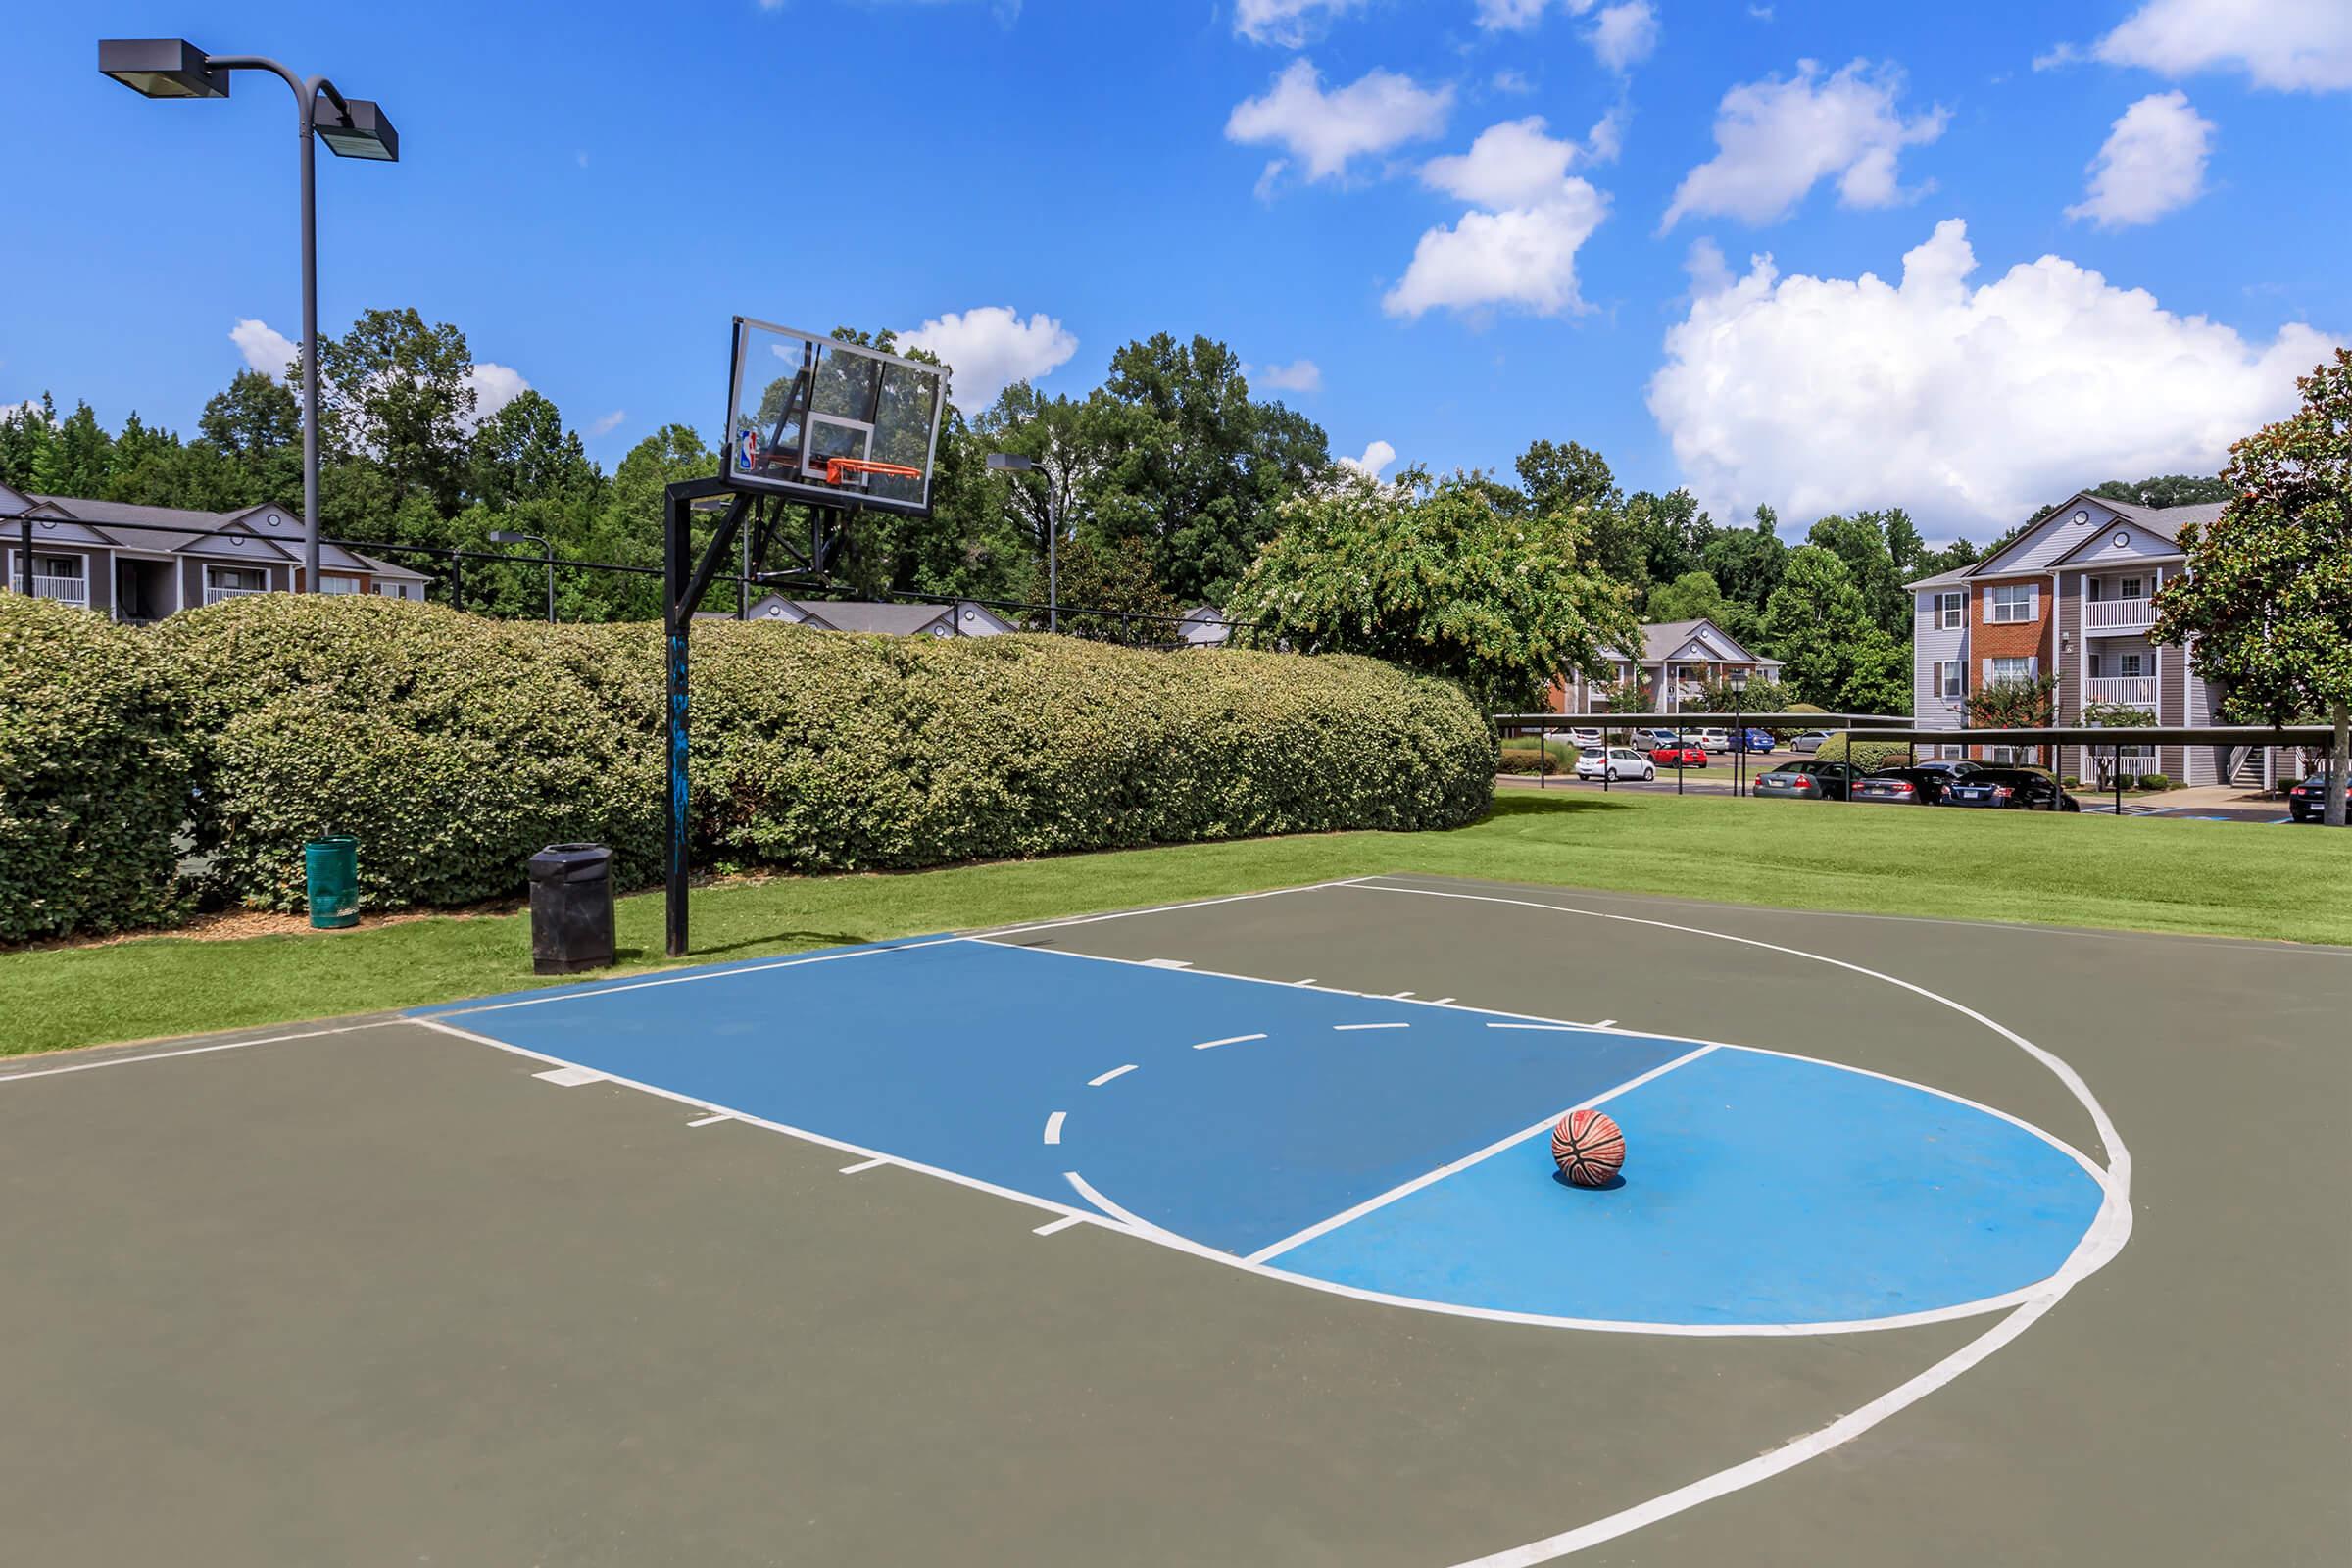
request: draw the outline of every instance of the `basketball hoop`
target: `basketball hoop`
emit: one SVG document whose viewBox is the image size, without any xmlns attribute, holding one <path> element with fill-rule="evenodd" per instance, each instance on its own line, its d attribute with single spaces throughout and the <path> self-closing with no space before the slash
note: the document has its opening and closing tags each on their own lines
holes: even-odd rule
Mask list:
<svg viewBox="0 0 2352 1568">
<path fill-rule="evenodd" d="M 837 486 L 843 483 L 845 476 L 850 474 L 876 475 L 918 480 L 923 477 L 922 469 L 899 464 L 845 457 L 832 457 L 825 461 L 826 483 Z"/>
</svg>

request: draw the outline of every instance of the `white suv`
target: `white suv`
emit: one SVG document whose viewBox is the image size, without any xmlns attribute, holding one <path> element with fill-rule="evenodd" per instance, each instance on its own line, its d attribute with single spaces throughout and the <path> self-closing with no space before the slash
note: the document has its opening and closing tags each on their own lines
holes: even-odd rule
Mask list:
<svg viewBox="0 0 2352 1568">
<path fill-rule="evenodd" d="M 1655 778 L 1655 767 L 1648 758 L 1631 748 L 1589 746 L 1581 749 L 1575 767 L 1575 776 L 1581 779 L 1650 780 Z"/>
<path fill-rule="evenodd" d="M 1712 753 L 1725 752 L 1730 749 L 1730 739 L 1727 731 L 1720 728 L 1708 728 L 1697 731 L 1695 737 L 1696 743 L 1705 751 Z"/>
</svg>

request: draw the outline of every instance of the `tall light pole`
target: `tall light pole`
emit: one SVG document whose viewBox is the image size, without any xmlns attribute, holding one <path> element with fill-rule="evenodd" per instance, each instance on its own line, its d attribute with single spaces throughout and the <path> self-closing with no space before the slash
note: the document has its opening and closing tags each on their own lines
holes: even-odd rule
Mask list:
<svg viewBox="0 0 2352 1568">
<path fill-rule="evenodd" d="M 293 92 L 297 101 L 300 159 L 300 227 L 303 280 L 304 590 L 320 592 L 318 474 L 318 351 L 315 142 L 322 139 L 337 156 L 387 162 L 398 161 L 398 134 L 374 101 L 346 98 L 325 75 L 301 76 L 271 58 L 247 55 L 210 55 L 183 39 L 110 39 L 99 41 L 100 73 L 150 98 L 226 98 L 231 72 L 262 70 L 279 76 Z M 322 95 L 329 105 L 322 116 L 318 107 Z"/>
<path fill-rule="evenodd" d="M 534 543 L 541 546 L 546 575 L 546 620 L 552 624 L 556 619 L 556 600 L 553 545 L 547 538 L 525 532 L 502 529 L 491 531 L 489 541 L 502 544 Z"/>
<path fill-rule="evenodd" d="M 1048 531 L 1049 578 L 1049 631 L 1058 631 L 1057 556 L 1057 540 L 1060 523 L 1053 493 L 1052 477 L 1049 472 L 1045 503 Z M 1032 459 L 1019 454 L 990 453 L 985 461 L 991 472 L 1023 473 L 1037 471 L 1037 466 Z"/>
</svg>

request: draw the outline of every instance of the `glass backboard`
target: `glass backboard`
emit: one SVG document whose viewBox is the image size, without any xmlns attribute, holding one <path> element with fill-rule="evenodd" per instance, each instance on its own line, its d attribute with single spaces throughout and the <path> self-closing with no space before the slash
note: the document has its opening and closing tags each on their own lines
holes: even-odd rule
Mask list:
<svg viewBox="0 0 2352 1568">
<path fill-rule="evenodd" d="M 944 406 L 945 374 L 939 367 L 737 316 L 734 322 L 725 473 L 730 480 L 831 505 L 870 507 L 927 514 L 938 427 Z"/>
</svg>

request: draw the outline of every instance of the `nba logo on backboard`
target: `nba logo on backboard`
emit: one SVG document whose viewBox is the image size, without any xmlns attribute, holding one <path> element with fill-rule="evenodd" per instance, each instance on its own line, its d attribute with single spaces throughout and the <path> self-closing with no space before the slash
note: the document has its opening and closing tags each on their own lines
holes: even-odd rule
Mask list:
<svg viewBox="0 0 2352 1568">
<path fill-rule="evenodd" d="M 738 444 L 739 467 L 748 471 L 758 468 L 760 450 L 759 432 L 753 428 L 746 428 L 740 434 Z"/>
</svg>

